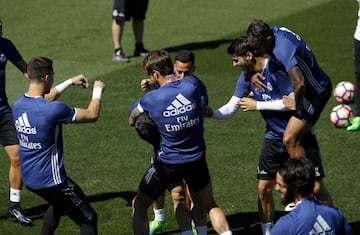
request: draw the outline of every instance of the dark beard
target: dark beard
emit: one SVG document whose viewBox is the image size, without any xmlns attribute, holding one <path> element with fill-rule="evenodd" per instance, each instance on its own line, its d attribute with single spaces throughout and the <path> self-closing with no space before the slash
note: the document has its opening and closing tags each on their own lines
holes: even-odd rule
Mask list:
<svg viewBox="0 0 360 235">
<path fill-rule="evenodd" d="M 295 196 L 293 192 L 291 191 L 293 190 L 289 190 L 289 187 L 283 198 L 281 198 L 281 203 L 284 205 L 288 205 L 290 203 L 295 201 Z"/>
</svg>

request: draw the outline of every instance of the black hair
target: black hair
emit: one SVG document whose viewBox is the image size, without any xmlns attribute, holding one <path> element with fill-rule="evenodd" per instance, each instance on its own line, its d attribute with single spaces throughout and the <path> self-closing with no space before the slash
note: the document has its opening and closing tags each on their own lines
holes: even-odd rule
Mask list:
<svg viewBox="0 0 360 235">
<path fill-rule="evenodd" d="M 293 193 L 293 195 L 301 195 L 302 197 L 306 197 L 310 195 L 313 191 L 315 182 L 315 169 L 312 163 L 308 158 L 304 157 L 299 157 L 297 158 L 292 158 L 285 162 L 279 171 L 279 173 L 283 178 L 284 182 L 287 186 L 287 189 Z"/>
</svg>

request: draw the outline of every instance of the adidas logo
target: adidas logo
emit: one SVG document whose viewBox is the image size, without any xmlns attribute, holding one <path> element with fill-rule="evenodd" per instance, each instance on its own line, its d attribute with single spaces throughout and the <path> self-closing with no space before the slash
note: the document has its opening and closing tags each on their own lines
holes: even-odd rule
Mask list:
<svg viewBox="0 0 360 235">
<path fill-rule="evenodd" d="M 31 127 L 30 122 L 29 124 L 28 118 L 26 113 L 23 113 L 20 117 L 19 116 L 15 122 L 15 126 L 17 131 L 21 133 L 30 134 L 37 134 L 36 127 Z"/>
<path fill-rule="evenodd" d="M 179 93 L 169 106 L 166 109 L 163 113 L 163 116 L 166 117 L 176 116 L 190 111 L 196 108 L 196 103 L 192 103 L 185 97 L 180 93 Z"/>
<path fill-rule="evenodd" d="M 309 233 L 309 235 L 327 234 L 334 234 L 331 232 L 335 232 L 328 224 L 325 220 L 321 215 L 318 215 L 312 229 Z"/>
</svg>

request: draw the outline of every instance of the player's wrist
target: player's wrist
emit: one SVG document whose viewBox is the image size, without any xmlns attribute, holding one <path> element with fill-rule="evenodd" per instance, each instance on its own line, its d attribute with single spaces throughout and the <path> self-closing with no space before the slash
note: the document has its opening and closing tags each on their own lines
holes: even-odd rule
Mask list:
<svg viewBox="0 0 360 235">
<path fill-rule="evenodd" d="M 92 99 L 101 99 L 102 94 L 102 90 L 104 90 L 100 87 L 95 87 L 93 88 Z"/>
<path fill-rule="evenodd" d="M 72 85 L 72 79 L 67 79 L 67 80 L 61 83 L 56 86 L 55 87 L 57 91 L 61 94 L 62 93 L 69 87 Z"/>
</svg>

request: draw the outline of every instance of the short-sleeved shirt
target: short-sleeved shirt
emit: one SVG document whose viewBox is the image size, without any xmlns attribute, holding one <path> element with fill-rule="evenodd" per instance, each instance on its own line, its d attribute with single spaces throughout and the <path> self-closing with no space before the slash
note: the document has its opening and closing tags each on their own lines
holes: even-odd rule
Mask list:
<svg viewBox="0 0 360 235">
<path fill-rule="evenodd" d="M 13 118 L 17 132 L 20 145 L 20 161 L 23 181 L 25 185 L 33 189 L 39 189 L 48 188 L 64 182 L 67 178 L 64 166 L 63 139 L 62 138 L 62 123 L 70 123 L 75 120 L 76 110 L 68 106 L 62 102 L 45 100 L 43 97 L 30 97 L 24 94 L 15 101 L 13 109 Z"/>
<path fill-rule="evenodd" d="M 351 228 L 341 211 L 336 208 L 326 204 L 321 203 L 314 199 L 310 198 L 302 201 L 296 205 L 295 209 L 279 219 L 274 226 L 271 231 L 271 235 L 289 235 L 312 234 L 345 234 L 352 229 Z"/>
<path fill-rule="evenodd" d="M 286 71 L 290 71 L 293 67 L 298 66 L 302 70 L 305 81 L 305 85 L 306 89 L 305 97 L 311 102 L 317 95 L 328 91 L 331 87 L 331 83 L 330 79 L 326 73 L 320 68 L 312 51 L 308 45 L 301 37 L 285 27 L 271 26 L 275 36 L 275 46 L 273 50 L 274 57 L 273 59 L 280 64 L 283 65 Z"/>
<path fill-rule="evenodd" d="M 250 82 L 247 74 L 243 72 L 240 76 L 237 83 L 233 96 L 240 98 L 244 97 L 248 95 L 251 90 L 254 95 L 254 99 L 258 101 L 272 102 L 273 101 L 282 99 L 284 95 L 289 95 L 292 91 L 291 82 L 286 72 L 277 64 L 271 59 L 266 61 L 266 65 L 263 71 L 263 75 L 266 79 L 262 82 L 268 87 L 265 91 L 261 91 L 255 88 L 255 86 Z M 260 110 L 261 113 L 266 123 L 266 127 L 265 138 L 272 139 L 282 140 L 284 131 L 288 122 L 288 121 L 292 114 L 292 112 L 288 111 L 281 112 L 283 111 Z"/>
<path fill-rule="evenodd" d="M 10 109 L 10 107 L 8 103 L 8 99 L 6 93 L 5 70 L 8 59 L 9 60 L 14 63 L 21 60 L 22 58 L 21 54 L 19 52 L 11 41 L 5 38 L 0 37 L 0 115 L 4 113 Z"/>
<path fill-rule="evenodd" d="M 147 112 L 152 120 L 156 123 L 161 134 L 161 140 L 160 149 L 157 154 L 160 161 L 169 164 L 175 164 L 191 162 L 199 159 L 205 155 L 205 143 L 203 134 L 204 130 L 203 124 L 202 101 L 202 95 L 198 84 L 199 80 L 192 76 L 189 76 L 177 81 L 166 83 L 161 87 L 149 92 L 141 98 L 137 107 L 142 111 Z"/>
</svg>

